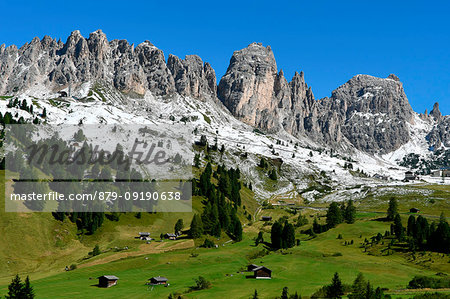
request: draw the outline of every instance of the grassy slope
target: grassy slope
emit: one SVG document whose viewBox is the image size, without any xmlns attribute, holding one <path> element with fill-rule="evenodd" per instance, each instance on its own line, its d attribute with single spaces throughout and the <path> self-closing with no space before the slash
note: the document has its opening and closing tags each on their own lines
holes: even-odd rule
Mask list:
<svg viewBox="0 0 450 299">
<path fill-rule="evenodd" d="M 144 242 L 133 239 L 139 231 L 150 231 L 153 237 L 159 238 L 160 233 L 172 232 L 175 222 L 180 218 L 184 219 L 185 226 L 189 224 L 192 218 L 192 213 L 160 213 L 156 214 L 142 213 L 142 219 L 137 219 L 132 212 L 122 216 L 118 222 L 112 222 L 106 219 L 103 225 L 94 236 L 77 236 L 76 226 L 67 219 L 62 223 L 54 219 L 50 213 L 8 213 L 4 211 L 4 192 L 0 194 L 0 283 L 7 283 L 15 273 L 21 274 L 30 273 L 37 278 L 43 277 L 61 272 L 66 265 L 82 262 L 95 245 L 99 244 L 102 251 L 111 248 L 128 246 L 130 251 L 137 251 Z M 197 211 L 201 210 L 200 200 L 194 198 L 192 210 Z M 0 174 L 1 180 L 0 185 L 4 187 L 4 177 Z M 103 258 L 113 252 L 94 258 L 96 259 Z M 8 184 L 5 188 L 12 188 Z"/>
<path fill-rule="evenodd" d="M 428 270 L 406 262 L 403 256 L 399 254 L 388 256 L 370 256 L 357 245 L 365 238 L 387 229 L 388 223 L 373 221 L 359 221 L 354 225 L 341 225 L 337 228 L 325 233 L 310 241 L 303 241 L 301 246 L 289 250 L 284 253 L 273 253 L 251 261 L 256 263 L 266 265 L 274 271 L 272 281 L 247 279 L 239 271 L 248 264 L 250 254 L 261 249 L 263 245 L 255 248 L 251 239 L 256 235 L 247 232 L 244 241 L 234 244 L 230 243 L 217 249 L 193 249 L 141 256 L 81 269 L 32 281 L 40 298 L 81 298 L 90 297 L 112 298 L 125 297 L 142 298 L 150 296 L 158 298 L 165 298 L 172 292 L 183 292 L 195 283 L 193 279 L 200 275 L 204 276 L 214 284 L 211 289 L 185 294 L 190 298 L 203 298 L 225 296 L 232 298 L 248 298 L 255 288 L 263 298 L 278 296 L 285 285 L 291 290 L 296 290 L 305 295 L 309 295 L 323 285 L 329 282 L 334 272 L 339 272 L 344 283 L 350 283 L 360 270 L 372 283 L 393 289 L 404 288 L 409 280 L 415 275 L 434 275 L 438 270 Z M 120 277 L 119 285 L 110 289 L 100 289 L 94 286 L 98 282 L 94 278 L 104 274 L 113 274 Z M 144 284 L 147 279 L 158 275 L 168 276 L 171 285 L 167 288 L 159 286 L 150 291 Z M 440 271 L 449 272 L 448 257 L 436 262 Z M 354 239 L 356 244 L 350 246 L 342 246 L 343 241 Z M 343 234 L 344 240 L 336 240 L 337 234 Z M 332 257 L 331 255 L 339 251 L 343 256 Z M 192 252 L 198 253 L 198 257 L 191 257 Z"/>
<path fill-rule="evenodd" d="M 5 293 L 7 284 L 15 273 L 30 274 L 39 298 L 57 298 L 92 297 L 113 298 L 124 296 L 139 298 L 151 295 L 164 298 L 171 292 L 183 292 L 194 284 L 193 279 L 199 275 L 207 277 L 213 284 L 212 289 L 188 293 L 188 297 L 196 298 L 217 297 L 224 294 L 232 298 L 247 298 L 256 288 L 263 297 L 279 295 L 285 285 L 292 291 L 296 290 L 307 296 L 330 280 L 335 270 L 340 273 L 345 283 L 350 283 L 360 270 L 375 284 L 395 289 L 404 287 L 411 277 L 418 274 L 431 275 L 439 271 L 450 273 L 448 257 L 443 258 L 433 257 L 433 264 L 418 265 L 410 263 L 402 255 L 382 256 L 364 254 L 357 245 L 363 240 L 388 229 L 389 224 L 365 219 L 378 214 L 359 213 L 357 225 L 342 225 L 309 241 L 303 241 L 301 246 L 290 250 L 288 254 L 272 253 L 267 256 L 251 261 L 260 264 L 265 264 L 274 271 L 274 278 L 270 281 L 252 280 L 237 272 L 249 262 L 249 256 L 263 248 L 254 248 L 252 240 L 260 229 L 270 230 L 260 222 L 245 226 L 244 242 L 229 244 L 218 249 L 186 249 L 162 253 L 147 254 L 136 257 L 128 257 L 110 252 L 88 260 L 86 266 L 67 273 L 63 271 L 64 266 L 75 262 L 79 264 L 96 243 L 103 249 L 128 246 L 129 252 L 140 254 L 144 243 L 133 239 L 138 231 L 151 231 L 153 237 L 172 230 L 176 220 L 181 217 L 187 225 L 193 217 L 191 213 L 143 214 L 142 219 L 136 219 L 133 214 L 123 215 L 119 222 L 106 221 L 103 227 L 93 236 L 76 237 L 76 228 L 67 220 L 63 223 L 56 221 L 47 213 L 18 214 L 4 213 L 3 192 L 0 199 L 0 286 L 0 295 Z M 434 203 L 424 203 L 408 196 L 399 196 L 400 212 L 407 212 L 411 204 L 420 208 L 425 207 L 428 214 L 438 216 L 442 210 L 448 210 L 448 187 L 435 187 L 436 196 L 445 198 Z M 88 279 L 104 274 L 114 274 L 121 278 L 118 286 L 106 290 L 93 287 L 97 281 Z M 147 279 L 156 275 L 168 276 L 171 284 L 170 288 L 157 287 L 150 292 L 144 284 Z M 241 194 L 243 204 L 251 214 L 258 208 L 251 191 L 244 188 Z M 383 211 L 388 198 L 380 202 L 369 201 L 360 207 L 372 211 Z M 258 216 L 269 214 L 275 219 L 288 214 L 281 209 L 262 211 Z M 169 250 L 175 249 L 182 241 L 149 244 Z M 200 201 L 197 197 L 194 201 L 194 210 L 201 211 Z M 343 241 L 353 239 L 356 243 L 351 246 L 342 246 Z M 105 263 L 110 257 L 125 258 Z M 337 240 L 336 236 L 341 233 L 345 240 Z M 343 256 L 331 257 L 335 252 L 340 252 Z M 198 257 L 190 257 L 192 252 L 200 253 Z M 270 238 L 267 232 L 265 238 Z"/>
<path fill-rule="evenodd" d="M 369 194 L 367 198 L 362 201 L 358 208 L 361 210 L 368 210 L 372 211 L 385 212 L 388 206 L 389 199 L 393 196 L 397 198 L 399 206 L 399 212 L 408 213 L 410 208 L 417 208 L 421 210 L 421 214 L 436 216 L 438 217 L 441 212 L 447 212 L 447 217 L 450 217 L 450 185 L 416 185 L 414 186 L 409 186 L 407 190 L 415 190 L 418 192 L 412 192 L 408 194 L 403 194 L 406 187 L 393 187 L 394 192 L 376 196 Z M 420 191 L 430 191 L 429 195 L 420 194 Z"/>
</svg>

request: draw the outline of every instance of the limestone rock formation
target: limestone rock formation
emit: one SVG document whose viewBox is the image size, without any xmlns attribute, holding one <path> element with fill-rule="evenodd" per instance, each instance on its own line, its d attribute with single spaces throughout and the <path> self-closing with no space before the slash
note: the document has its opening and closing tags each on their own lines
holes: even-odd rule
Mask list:
<svg viewBox="0 0 450 299">
<path fill-rule="evenodd" d="M 324 99 L 320 101 L 326 111 L 333 111 L 337 113 L 340 123 L 342 134 L 357 148 L 369 152 L 387 153 L 394 150 L 409 141 L 409 132 L 407 123 L 413 123 L 413 111 L 404 92 L 402 84 L 395 75 L 391 75 L 386 79 L 378 78 L 366 75 L 357 75 L 334 91 L 330 99 Z"/>
<path fill-rule="evenodd" d="M 286 80 L 282 71 L 278 72 L 272 49 L 256 42 L 241 50 L 234 52 L 226 73 L 219 83 L 218 92 L 219 98 L 233 115 L 250 125 L 266 130 L 276 130 L 281 128 L 295 136 L 306 136 L 316 141 L 334 145 L 349 142 L 358 149 L 374 153 L 384 153 L 394 150 L 409 141 L 408 123 L 413 122 L 413 111 L 408 101 L 399 78 L 392 74 L 385 79 L 364 75 L 357 75 L 333 92 L 331 97 L 315 101 L 312 90 L 305 82 L 303 72 L 295 74 L 290 83 Z"/>
<path fill-rule="evenodd" d="M 273 118 L 275 113 L 276 103 L 274 100 L 274 92 L 275 82 L 277 75 L 277 68 L 274 56 L 270 47 L 265 47 L 258 43 L 253 43 L 246 48 L 239 51 L 235 51 L 231 59 L 226 73 L 220 81 L 218 91 L 219 98 L 230 111 L 234 115 L 250 125 L 257 126 L 266 129 L 272 129 L 275 125 Z"/>
<path fill-rule="evenodd" d="M 253 43 L 244 49 L 233 52 L 228 69 L 217 86 L 215 72 L 209 63 L 205 63 L 197 55 L 187 55 L 184 60 L 170 54 L 166 63 L 164 53 L 147 40 L 136 47 L 125 40 L 108 41 L 106 36 L 100 29 L 84 38 L 79 31 L 73 31 L 64 43 L 46 36 L 41 39 L 37 38 L 19 48 L 13 46 L 0 45 L 0 95 L 14 95 L 37 87 L 54 92 L 66 88 L 70 85 L 75 88 L 83 83 L 100 81 L 130 95 L 142 95 L 149 91 L 155 96 L 169 98 L 176 95 L 204 100 L 212 98 L 211 105 L 224 105 L 235 117 L 252 126 L 271 132 L 283 131 L 300 138 L 306 138 L 324 146 L 349 149 L 356 148 L 372 154 L 384 154 L 395 150 L 410 140 L 409 124 L 414 123 L 414 114 L 398 77 L 392 74 L 385 78 L 378 78 L 366 75 L 357 75 L 332 92 L 331 96 L 316 101 L 311 87 L 306 84 L 304 72 L 296 72 L 290 81 L 286 79 L 283 71 L 278 69 L 272 49 L 259 43 Z M 442 116 L 437 102 L 430 113 L 420 114 L 421 120 L 434 124 L 434 129 L 428 136 L 429 144 L 436 148 L 442 145 L 450 146 L 449 117 Z"/>
<path fill-rule="evenodd" d="M 204 64 L 200 57 L 196 55 L 189 55 L 183 60 L 174 55 L 170 54 L 168 60 L 167 64 L 174 78 L 176 91 L 180 94 L 186 96 L 191 96 L 195 98 L 215 97 L 217 89 L 216 84 L 216 78 L 215 73 L 209 63 Z"/>
<path fill-rule="evenodd" d="M 441 146 L 450 147 L 450 116 L 444 116 L 446 117 L 441 117 L 441 121 L 436 124 L 428 135 L 427 138 L 429 143 L 431 147 L 435 150 L 439 149 Z"/>
<path fill-rule="evenodd" d="M 430 116 L 435 117 L 433 118 L 437 121 L 440 121 L 442 119 L 442 115 L 439 109 L 439 104 L 437 101 L 433 106 L 433 108 L 429 114 Z"/>
<path fill-rule="evenodd" d="M 6 47 L 2 44 L 0 51 L 0 94 L 10 94 L 20 91 L 24 91 L 41 84 L 55 91 L 65 88 L 70 84 L 74 86 L 87 82 L 101 81 L 110 84 L 122 92 L 142 95 L 148 90 L 157 96 L 171 95 L 176 92 L 194 97 L 201 97 L 205 95 L 214 96 L 216 92 L 215 73 L 209 64 L 204 64 L 198 56 L 189 56 L 181 63 L 182 67 L 173 74 L 175 64 L 171 64 L 171 71 L 165 61 L 164 53 L 148 41 L 142 43 L 135 47 L 124 40 L 113 40 L 108 42 L 105 34 L 100 30 L 91 33 L 88 38 L 84 38 L 78 30 L 72 32 L 65 43 L 59 42 L 47 36 L 42 39 L 36 38 L 19 49 L 14 46 Z"/>
<path fill-rule="evenodd" d="M 218 89 L 218 97 L 230 111 L 235 116 L 248 124 L 267 130 L 276 130 L 282 128 L 293 135 L 304 131 L 303 122 L 297 121 L 312 109 L 314 102 L 314 97 L 312 92 L 305 82 L 303 73 L 296 73 L 290 83 L 285 79 L 283 71 L 278 72 L 276 62 L 270 46 L 265 47 L 258 43 L 252 43 L 247 48 L 234 52 L 226 73 L 220 81 Z"/>
</svg>

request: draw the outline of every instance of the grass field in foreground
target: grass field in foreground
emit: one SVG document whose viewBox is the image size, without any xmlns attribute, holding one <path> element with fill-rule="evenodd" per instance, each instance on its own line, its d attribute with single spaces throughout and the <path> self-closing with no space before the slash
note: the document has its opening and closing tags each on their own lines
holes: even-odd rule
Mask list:
<svg viewBox="0 0 450 299">
<path fill-rule="evenodd" d="M 231 244 L 215 249 L 192 249 L 169 252 L 162 254 L 151 254 L 75 270 L 35 280 L 31 276 L 38 298 L 166 298 L 171 293 L 182 293 L 195 284 L 193 279 L 201 275 L 212 281 L 212 287 L 207 290 L 195 291 L 184 295 L 189 298 L 217 298 L 224 296 L 231 298 L 247 298 L 257 289 L 261 298 L 271 298 L 280 294 L 283 287 L 287 286 L 292 292 L 297 291 L 303 295 L 310 295 L 321 286 L 329 283 L 334 272 L 339 272 L 344 283 L 351 283 L 358 272 L 362 272 L 375 286 L 387 287 L 392 290 L 405 288 L 409 280 L 415 275 L 433 275 L 439 272 L 450 273 L 448 257 L 434 257 L 433 269 L 427 269 L 408 262 L 403 255 L 398 253 L 388 256 L 367 255 L 358 245 L 363 240 L 387 229 L 389 224 L 376 221 L 359 221 L 353 225 L 343 224 L 309 241 L 303 241 L 301 245 L 287 251 L 274 253 L 252 260 L 248 259 L 251 255 L 262 249 L 262 244 L 254 248 L 252 239 L 254 234 L 248 233 L 242 242 Z M 244 278 L 250 273 L 240 272 L 249 262 L 264 265 L 273 270 L 273 280 L 257 280 Z M 118 285 L 108 289 L 96 288 L 96 277 L 105 274 L 113 274 L 120 278 Z M 170 287 L 157 286 L 152 289 L 144 285 L 148 278 L 159 275 L 168 277 Z M 354 239 L 355 245 L 344 246 L 343 241 Z M 6 293 L 6 285 L 0 287 L 0 293 Z M 343 235 L 342 241 L 335 238 L 339 234 Z M 197 257 L 190 256 L 193 252 L 198 253 Z M 338 252 L 343 256 L 332 256 Z M 270 238 L 267 233 L 264 238 Z"/>
<path fill-rule="evenodd" d="M 244 221 L 245 228 L 244 241 L 235 244 L 229 243 L 217 249 L 194 249 L 191 240 L 147 244 L 133 239 L 138 231 L 151 231 L 152 235 L 158 237 L 160 233 L 170 231 L 178 218 L 183 218 L 187 225 L 192 217 L 192 213 L 174 213 L 144 214 L 141 220 L 130 214 L 122 215 L 119 222 L 107 220 L 94 236 L 77 236 L 76 227 L 67 220 L 63 223 L 57 222 L 49 213 L 5 213 L 2 193 L 0 199 L 0 296 L 5 295 L 12 275 L 17 273 L 30 276 L 38 298 L 166 298 L 171 293 L 183 293 L 194 284 L 193 279 L 201 275 L 212 281 L 212 288 L 185 294 L 187 298 L 216 298 L 222 296 L 233 298 L 247 298 L 257 289 L 261 298 L 272 298 L 280 294 L 283 287 L 288 286 L 291 292 L 297 291 L 305 296 L 310 295 L 323 285 L 329 283 L 334 272 L 339 271 L 344 283 L 351 283 L 359 271 L 363 272 L 373 285 L 386 287 L 392 290 L 403 289 L 414 275 L 433 275 L 439 272 L 450 273 L 449 256 L 428 255 L 413 264 L 403 254 L 397 253 L 391 256 L 371 255 L 363 252 L 359 245 L 363 240 L 389 229 L 389 223 L 370 220 L 386 210 L 389 195 L 363 200 L 359 206 L 358 223 L 351 225 L 343 224 L 309 241 L 305 236 L 297 235 L 303 240 L 301 245 L 282 253 L 278 252 L 256 259 L 251 259 L 263 246 L 254 247 L 252 240 L 261 229 L 267 232 L 271 229 L 259 221 L 250 226 Z M 409 207 L 420 207 L 423 213 L 438 218 L 441 211 L 449 211 L 449 188 L 437 186 L 433 188 L 427 187 L 433 190 L 431 202 L 428 197 L 411 194 L 398 195 L 399 207 L 405 226 Z M 250 262 L 267 266 L 274 271 L 272 281 L 247 279 L 240 271 Z M 95 244 L 99 244 L 102 250 L 116 246 L 129 246 L 129 254 L 107 252 L 82 263 L 82 260 Z M 109 289 L 100 289 L 95 286 L 97 276 L 111 274 L 120 276 L 119 285 Z M 244 188 L 241 194 L 246 210 L 253 216 L 258 206 L 251 191 Z M 146 279 L 158 275 L 167 276 L 171 285 L 167 287 L 159 286 L 151 290 L 145 285 Z M 276 219 L 287 214 L 292 222 L 296 217 L 279 208 L 271 210 L 263 210 L 257 215 L 271 215 Z M 64 265 L 69 265 L 74 262 L 80 266 L 76 271 L 63 272 Z M 203 208 L 197 197 L 192 208 L 198 212 Z M 189 249 L 181 249 L 180 242 L 190 241 Z M 344 246 L 342 242 L 354 240 L 354 245 Z M 217 243 L 221 244 L 229 239 L 223 238 Z M 270 238 L 269 233 L 264 233 L 266 241 Z M 336 239 L 339 234 L 344 235 L 342 240 Z M 200 255 L 192 258 L 192 252 Z M 240 218 L 245 218 L 241 209 Z M 302 211 L 307 215 L 312 211 Z"/>
</svg>

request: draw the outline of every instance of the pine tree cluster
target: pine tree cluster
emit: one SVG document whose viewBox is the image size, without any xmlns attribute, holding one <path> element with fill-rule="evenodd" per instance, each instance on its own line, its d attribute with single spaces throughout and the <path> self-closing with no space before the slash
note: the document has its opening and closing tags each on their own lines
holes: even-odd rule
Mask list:
<svg viewBox="0 0 450 299">
<path fill-rule="evenodd" d="M 283 224 L 282 221 L 278 220 L 272 225 L 271 232 L 271 244 L 272 248 L 277 249 L 284 249 L 291 248 L 295 246 L 295 229 L 293 225 L 286 220 Z"/>
<path fill-rule="evenodd" d="M 237 215 L 237 210 L 241 203 L 240 188 L 241 190 L 240 174 L 240 170 L 231 168 L 227 170 L 224 165 L 219 165 L 216 172 L 213 173 L 211 163 L 208 163 L 200 176 L 199 181 L 193 180 L 193 194 L 199 196 L 206 197 L 204 210 L 200 216 L 195 214 L 191 222 L 190 237 L 197 238 L 204 234 L 208 234 L 219 238 L 223 230 L 225 232 L 236 241 L 242 240 L 242 225 Z M 212 177 L 217 178 L 219 182 L 217 186 L 211 182 Z"/>
</svg>

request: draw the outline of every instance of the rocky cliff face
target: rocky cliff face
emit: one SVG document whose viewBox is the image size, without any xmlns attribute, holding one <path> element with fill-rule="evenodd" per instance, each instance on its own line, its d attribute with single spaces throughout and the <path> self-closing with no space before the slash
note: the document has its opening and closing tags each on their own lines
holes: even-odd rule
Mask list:
<svg viewBox="0 0 450 299">
<path fill-rule="evenodd" d="M 147 40 L 135 47 L 124 40 L 108 41 L 103 31 L 97 30 L 85 38 L 77 31 L 72 32 L 65 43 L 46 36 L 41 40 L 37 37 L 19 49 L 15 46 L 0 46 L 0 95 L 8 95 L 22 92 L 42 85 L 52 92 L 61 90 L 70 85 L 74 88 L 83 83 L 99 81 L 108 84 L 125 93 L 142 95 L 149 91 L 154 95 L 168 97 L 177 94 L 202 100 L 212 98 L 215 105 L 219 99 L 235 117 L 252 126 L 271 132 L 283 130 L 297 137 L 309 138 L 325 146 L 355 148 L 371 153 L 383 154 L 395 150 L 410 140 L 408 123 L 413 123 L 414 115 L 398 77 L 391 75 L 387 78 L 378 78 L 366 75 L 357 75 L 331 93 L 329 98 L 315 100 L 311 87 L 306 84 L 304 72 L 296 73 L 290 81 L 286 79 L 282 70 L 278 71 L 276 61 L 270 46 L 254 43 L 243 49 L 233 53 L 226 73 L 217 86 L 215 73 L 211 66 L 196 55 L 186 56 L 184 60 L 170 54 L 166 63 L 164 53 Z M 431 145 L 450 144 L 449 129 L 449 118 L 441 115 L 437 102 L 431 112 L 421 116 L 422 120 L 435 122 L 436 126 L 428 137 Z"/>
<path fill-rule="evenodd" d="M 270 47 L 265 47 L 260 44 L 254 43 L 244 49 L 234 52 L 228 70 L 219 83 L 218 96 L 224 104 L 234 115 L 250 125 L 255 126 L 268 130 L 281 128 L 296 136 L 307 136 L 317 141 L 335 145 L 347 140 L 359 149 L 371 152 L 385 153 L 396 149 L 409 140 L 407 122 L 412 122 L 413 112 L 404 92 L 402 85 L 394 74 L 385 79 L 364 75 L 356 76 L 334 91 L 331 97 L 315 101 L 311 88 L 305 83 L 303 72 L 295 74 L 291 82 L 287 82 L 281 70 L 278 74 L 274 56 Z"/>
<path fill-rule="evenodd" d="M 276 124 L 274 120 L 276 116 L 274 94 L 275 80 L 277 76 L 277 68 L 274 56 L 270 47 L 263 47 L 261 44 L 253 43 L 246 48 L 235 52 L 230 60 L 230 64 L 225 75 L 220 81 L 218 91 L 219 97 L 232 114 L 248 124 L 266 129 L 273 129 Z"/>
<path fill-rule="evenodd" d="M 290 83 L 286 79 L 282 71 L 278 72 L 276 62 L 270 46 L 265 47 L 258 43 L 252 43 L 247 48 L 234 52 L 226 73 L 220 81 L 218 89 L 218 97 L 230 111 L 235 116 L 246 123 L 269 131 L 283 128 L 292 135 L 304 131 L 304 126 L 300 119 L 310 112 L 314 103 L 314 95 L 305 82 L 303 73 L 296 73 Z"/>
<path fill-rule="evenodd" d="M 79 31 L 72 32 L 65 43 L 59 42 L 47 36 L 42 39 L 36 38 L 18 49 L 14 45 L 6 48 L 2 45 L 0 49 L 0 94 L 8 94 L 29 89 L 38 84 L 43 84 L 53 90 L 58 90 L 67 87 L 69 83 L 75 86 L 84 82 L 100 80 L 111 84 L 120 91 L 127 93 L 143 94 L 148 90 L 157 96 L 170 95 L 176 92 L 195 97 L 208 96 L 215 96 L 215 74 L 209 64 L 205 64 L 196 56 L 189 56 L 183 61 L 172 55 L 167 65 L 163 52 L 148 41 L 142 43 L 135 47 L 124 40 L 114 40 L 109 43 L 103 31 L 99 30 L 90 34 L 88 38 L 84 38 Z"/>
<path fill-rule="evenodd" d="M 178 93 L 184 96 L 191 96 L 195 98 L 203 98 L 207 96 L 215 97 L 217 89 L 215 72 L 208 62 L 204 64 L 200 57 L 196 55 L 187 55 L 184 61 L 170 53 L 167 64 L 174 78 L 175 83 L 175 87 Z"/>
<path fill-rule="evenodd" d="M 429 116 L 434 118 L 434 120 L 436 123 L 432 130 L 427 136 L 428 141 L 431 147 L 436 150 L 440 148 L 441 146 L 450 147 L 450 116 L 442 116 L 442 115 L 439 109 L 439 104 L 435 103 L 431 112 Z"/>
<path fill-rule="evenodd" d="M 409 141 L 409 132 L 407 123 L 413 123 L 413 111 L 408 101 L 403 89 L 402 84 L 394 74 L 385 79 L 364 75 L 357 75 L 340 87 L 332 92 L 331 98 L 324 99 L 320 101 L 324 111 L 331 111 L 335 112 L 338 123 L 343 136 L 357 148 L 368 152 L 377 153 L 386 153 L 394 150 Z"/>
<path fill-rule="evenodd" d="M 441 121 L 443 117 L 439 109 L 439 103 L 436 102 L 433 106 L 433 108 L 430 113 L 429 116 L 433 117 L 435 121 L 439 122 L 440 121 Z"/>
</svg>

